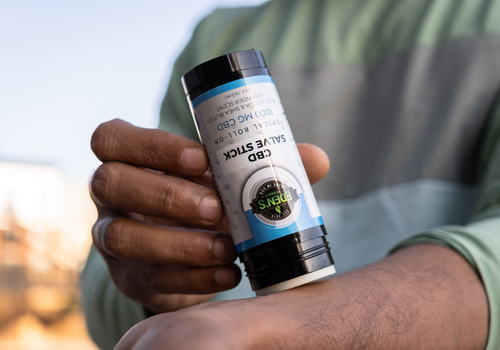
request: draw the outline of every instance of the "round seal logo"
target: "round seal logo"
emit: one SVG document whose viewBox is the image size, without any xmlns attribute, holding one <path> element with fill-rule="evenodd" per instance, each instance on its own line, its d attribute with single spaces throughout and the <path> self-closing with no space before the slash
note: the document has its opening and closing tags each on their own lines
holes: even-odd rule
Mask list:
<svg viewBox="0 0 500 350">
<path fill-rule="evenodd" d="M 241 203 L 248 221 L 271 228 L 276 229 L 284 228 L 294 223 L 299 217 L 303 207 L 302 190 L 300 185 L 296 178 L 288 171 L 279 167 L 266 167 L 256 171 L 247 180 L 243 188 Z"/>
<path fill-rule="evenodd" d="M 300 198 L 297 192 L 297 189 L 295 189 L 278 180 L 272 180 L 266 182 L 260 186 L 256 192 L 256 195 L 250 204 L 253 214 L 259 214 L 270 220 L 281 220 L 287 218 L 292 212 L 295 204 Z"/>
</svg>

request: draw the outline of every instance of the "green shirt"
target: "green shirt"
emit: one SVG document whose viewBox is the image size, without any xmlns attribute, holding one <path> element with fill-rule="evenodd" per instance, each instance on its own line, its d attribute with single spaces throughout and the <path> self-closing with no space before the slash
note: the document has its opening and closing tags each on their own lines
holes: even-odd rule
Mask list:
<svg viewBox="0 0 500 350">
<path fill-rule="evenodd" d="M 412 244 L 429 243 L 444 245 L 456 250 L 465 257 L 481 277 L 488 296 L 490 311 L 490 329 L 488 349 L 500 349 L 500 278 L 495 275 L 500 269 L 500 165 L 499 133 L 500 107 L 497 96 L 500 86 L 500 0 L 349 0 L 275 0 L 258 7 L 217 10 L 197 25 L 190 41 L 176 62 L 161 112 L 161 128 L 193 138 L 197 137 L 180 81 L 182 75 L 196 65 L 225 53 L 254 48 L 262 51 L 276 84 L 296 141 L 317 144 L 329 154 L 331 165 L 330 173 L 314 188 L 327 230 L 337 270 L 342 272 L 374 262 L 393 250 Z M 111 282 L 104 263 L 96 252 L 92 252 L 82 278 L 84 306 L 91 335 L 103 349 L 110 349 L 128 328 L 145 317 L 140 305 L 124 297 Z M 219 298 L 248 296 L 248 282 L 235 291 L 220 294 Z"/>
</svg>

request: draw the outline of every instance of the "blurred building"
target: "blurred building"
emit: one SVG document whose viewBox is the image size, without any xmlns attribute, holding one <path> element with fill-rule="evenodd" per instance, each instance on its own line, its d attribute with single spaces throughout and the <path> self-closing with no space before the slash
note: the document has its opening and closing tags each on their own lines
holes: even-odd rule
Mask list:
<svg viewBox="0 0 500 350">
<path fill-rule="evenodd" d="M 2 348 L 2 331 L 10 329 L 10 344 L 16 342 L 16 332 L 12 329 L 36 329 L 25 325 L 41 324 L 42 329 L 58 324 L 59 329 L 61 321 L 79 311 L 79 276 L 91 243 L 91 227 L 96 218 L 96 214 L 88 193 L 87 183 L 66 178 L 57 168 L 47 165 L 10 162 L 0 161 L 0 348 Z M 42 349 L 43 341 L 29 345 Z M 84 329 L 80 318 L 80 328 Z"/>
<path fill-rule="evenodd" d="M 2 237 L 0 244 L 0 265 L 17 265 L 39 270 L 58 268 L 63 269 L 77 270 L 81 267 L 90 246 L 90 229 L 95 218 L 95 210 L 92 205 L 88 194 L 87 183 L 79 181 L 72 181 L 64 177 L 62 173 L 54 167 L 46 165 L 6 162 L 0 161 L 0 230 Z M 20 252 L 15 252 L 18 247 L 23 247 Z M 10 261 L 2 259 L 15 259 Z"/>
</svg>

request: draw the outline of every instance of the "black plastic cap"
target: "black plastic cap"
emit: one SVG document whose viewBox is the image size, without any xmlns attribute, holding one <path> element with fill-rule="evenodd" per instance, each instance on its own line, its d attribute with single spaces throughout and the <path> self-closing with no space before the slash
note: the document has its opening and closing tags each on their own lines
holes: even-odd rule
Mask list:
<svg viewBox="0 0 500 350">
<path fill-rule="evenodd" d="M 195 67 L 186 73 L 182 78 L 182 82 L 185 94 L 193 99 L 200 94 L 222 84 L 246 77 L 257 75 L 270 75 L 261 52 L 253 49 L 252 50 L 240 51 L 224 55 L 205 62 Z"/>
<path fill-rule="evenodd" d="M 245 270 L 249 279 L 253 290 L 255 291 L 298 277 L 323 269 L 334 264 L 326 237 L 326 231 L 323 225 L 320 225 L 279 238 L 259 245 L 239 253 L 240 260 L 245 266 Z"/>
</svg>

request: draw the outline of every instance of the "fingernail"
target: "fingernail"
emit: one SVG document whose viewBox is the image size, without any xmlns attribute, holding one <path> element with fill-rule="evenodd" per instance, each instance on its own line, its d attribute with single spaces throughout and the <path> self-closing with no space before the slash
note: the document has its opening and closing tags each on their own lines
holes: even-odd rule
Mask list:
<svg viewBox="0 0 500 350">
<path fill-rule="evenodd" d="M 220 209 L 219 200 L 215 197 L 211 195 L 205 195 L 207 196 L 203 197 L 200 203 L 199 210 L 201 218 L 207 221 L 214 221 L 217 217 L 219 214 Z"/>
<path fill-rule="evenodd" d="M 203 154 L 200 149 L 196 148 L 187 148 L 182 151 L 181 158 L 181 164 L 186 170 L 193 171 L 200 169 L 203 165 L 204 161 L 204 157 Z"/>
<path fill-rule="evenodd" d="M 233 270 L 229 268 L 219 268 L 215 273 L 215 280 L 217 284 L 222 285 L 230 285 L 234 284 L 235 278 Z"/>
<path fill-rule="evenodd" d="M 232 242 L 226 238 L 218 238 L 213 246 L 213 250 L 215 258 L 221 261 L 224 261 L 229 258 L 231 254 Z"/>
</svg>

